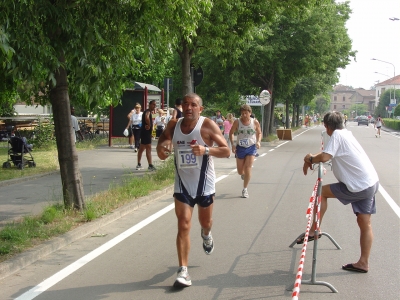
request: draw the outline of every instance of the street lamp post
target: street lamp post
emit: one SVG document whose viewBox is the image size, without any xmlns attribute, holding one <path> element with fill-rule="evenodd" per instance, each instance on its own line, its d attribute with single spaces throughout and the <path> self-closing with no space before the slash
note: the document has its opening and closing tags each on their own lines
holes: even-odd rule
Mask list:
<svg viewBox="0 0 400 300">
<path fill-rule="evenodd" d="M 381 60 L 374 58 L 371 59 L 374 60 L 389 64 L 393 66 L 394 70 L 393 80 L 394 88 L 394 104 L 397 104 L 396 97 L 396 90 L 394 78 L 396 76 L 395 73 L 395 68 L 394 64 L 391 63 L 386 61 Z M 395 19 L 399 20 L 396 18 L 393 18 L 393 22 L 394 21 L 395 21 L 394 19 Z M 392 102 L 392 99 L 389 100 Z M 394 117 L 394 114 L 393 115 Z"/>
</svg>

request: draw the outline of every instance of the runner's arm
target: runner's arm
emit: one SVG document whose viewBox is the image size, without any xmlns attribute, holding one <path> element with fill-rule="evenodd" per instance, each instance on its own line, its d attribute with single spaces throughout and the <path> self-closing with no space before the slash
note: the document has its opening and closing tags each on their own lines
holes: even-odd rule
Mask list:
<svg viewBox="0 0 400 300">
<path fill-rule="evenodd" d="M 173 132 L 174 132 L 177 121 L 176 119 L 171 119 L 168 123 L 165 129 L 161 134 L 158 140 L 157 146 L 156 149 L 158 157 L 162 160 L 165 160 L 172 152 L 172 144 Z"/>
<path fill-rule="evenodd" d="M 220 158 L 227 158 L 230 154 L 230 150 L 224 137 L 218 125 L 214 122 L 209 119 L 205 119 L 203 125 L 201 129 L 201 134 L 204 141 L 211 147 L 208 147 L 208 155 L 214 156 Z M 191 146 L 194 154 L 198 156 L 204 155 L 206 151 L 206 147 L 203 145 L 195 145 Z M 214 142 L 219 147 L 212 147 Z"/>
<path fill-rule="evenodd" d="M 258 120 L 255 120 L 256 137 L 256 148 L 259 149 L 261 145 L 262 135 L 260 123 L 259 124 Z"/>
<path fill-rule="evenodd" d="M 232 152 L 235 153 L 236 151 L 236 147 L 233 142 L 233 138 L 234 134 L 237 130 L 238 126 L 238 122 L 239 121 L 235 120 L 232 125 L 231 129 L 229 133 L 229 137 L 231 144 L 232 148 Z"/>
</svg>

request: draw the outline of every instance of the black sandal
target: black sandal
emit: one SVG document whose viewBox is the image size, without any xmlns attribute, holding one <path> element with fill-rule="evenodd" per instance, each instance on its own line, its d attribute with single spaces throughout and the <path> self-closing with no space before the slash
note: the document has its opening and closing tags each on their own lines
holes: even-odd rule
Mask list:
<svg viewBox="0 0 400 300">
<path fill-rule="evenodd" d="M 304 243 L 305 233 L 303 236 L 297 239 L 296 244 L 302 244 Z M 314 240 L 314 236 L 308 236 L 308 242 L 312 241 Z M 320 234 L 318 234 L 318 239 L 322 237 L 322 235 Z"/>
</svg>

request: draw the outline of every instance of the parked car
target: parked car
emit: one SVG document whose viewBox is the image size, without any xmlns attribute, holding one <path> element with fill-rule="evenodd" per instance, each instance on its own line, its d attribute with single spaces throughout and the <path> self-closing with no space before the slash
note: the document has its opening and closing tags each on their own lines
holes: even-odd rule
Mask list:
<svg viewBox="0 0 400 300">
<path fill-rule="evenodd" d="M 375 120 L 372 116 L 369 121 L 370 123 L 374 124 L 375 122 Z"/>
<path fill-rule="evenodd" d="M 369 125 L 369 121 L 367 116 L 359 116 L 357 120 L 358 124 L 359 127 L 360 124 L 364 124 L 368 126 Z"/>
</svg>

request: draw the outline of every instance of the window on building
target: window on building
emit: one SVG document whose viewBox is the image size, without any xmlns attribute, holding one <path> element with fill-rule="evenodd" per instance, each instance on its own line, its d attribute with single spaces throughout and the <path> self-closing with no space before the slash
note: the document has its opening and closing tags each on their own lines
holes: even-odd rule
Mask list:
<svg viewBox="0 0 400 300">
<path fill-rule="evenodd" d="M 342 109 L 345 109 L 347 107 L 344 105 L 342 105 Z"/>
<path fill-rule="evenodd" d="M 343 102 L 347 101 L 346 100 L 345 96 L 343 96 Z"/>
<path fill-rule="evenodd" d="M 334 101 L 337 101 L 337 96 L 334 96 Z"/>
<path fill-rule="evenodd" d="M 378 90 L 378 98 L 380 95 L 380 90 Z"/>
<path fill-rule="evenodd" d="M 335 106 L 334 104 L 333 109 L 336 109 L 336 105 Z"/>
</svg>

